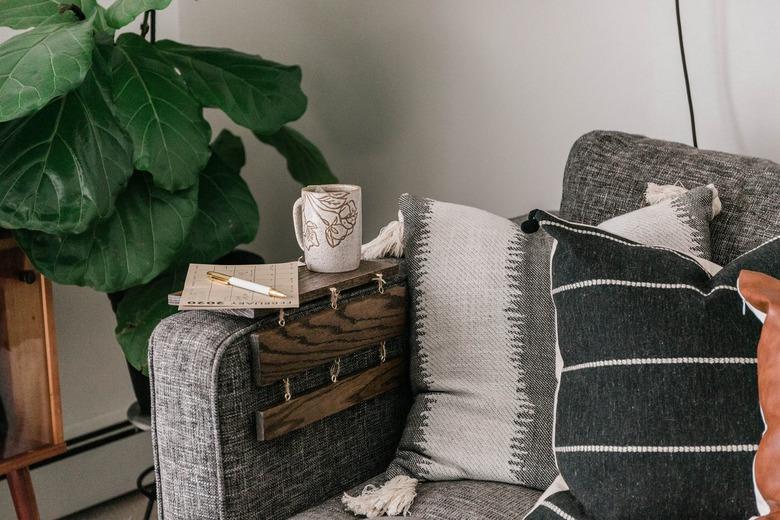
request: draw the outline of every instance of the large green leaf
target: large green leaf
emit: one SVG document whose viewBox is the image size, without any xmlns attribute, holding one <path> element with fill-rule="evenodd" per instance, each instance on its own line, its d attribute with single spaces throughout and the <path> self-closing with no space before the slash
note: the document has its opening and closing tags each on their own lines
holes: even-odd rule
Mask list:
<svg viewBox="0 0 780 520">
<path fill-rule="evenodd" d="M 155 187 L 149 175 L 143 172 L 137 172 L 117 201 L 115 213 L 97 222 L 83 234 L 55 235 L 18 229 L 14 235 L 35 266 L 51 279 L 60 283 L 87 286 L 106 292 L 115 292 L 150 281 L 170 266 L 178 257 L 178 253 L 182 249 L 197 211 L 197 186 L 173 193 Z"/>
<path fill-rule="evenodd" d="M 92 18 L 82 22 L 50 23 L 42 25 L 11 38 L 0 45 L 0 121 L 6 121 L 21 117 L 39 109 L 56 97 L 63 95 L 77 87 L 83 80 L 91 65 L 92 51 L 94 44 Z"/>
<path fill-rule="evenodd" d="M 226 167 L 238 174 L 246 163 L 246 158 L 245 151 L 242 140 L 224 128 L 211 145 L 212 157 L 218 159 Z"/>
<path fill-rule="evenodd" d="M 183 288 L 188 265 L 184 264 L 171 269 L 167 271 L 147 284 L 132 288 L 125 292 L 116 310 L 117 325 L 115 329 L 115 335 L 129 363 L 144 373 L 148 373 L 148 342 L 152 332 L 162 319 L 178 312 L 175 306 L 168 305 L 167 300 L 170 293 L 179 291 Z"/>
<path fill-rule="evenodd" d="M 34 114 L 0 125 L 0 227 L 38 230 L 56 234 L 84 232 L 95 219 L 107 217 L 113 210 L 115 201 L 133 173 L 131 142 L 111 110 L 104 85 L 108 80 L 100 55 L 95 52 L 94 65 L 79 88 L 56 100 Z"/>
<path fill-rule="evenodd" d="M 82 8 L 87 16 L 91 16 L 94 11 L 95 17 L 93 25 L 96 33 L 105 33 L 113 36 L 115 29 L 108 25 L 106 9 L 98 4 L 97 4 L 96 0 L 82 0 Z"/>
<path fill-rule="evenodd" d="M 118 117 L 132 138 L 134 145 L 134 159 L 136 169 L 151 172 L 156 185 L 170 191 L 187 188 L 195 184 L 199 173 L 209 159 L 210 127 L 203 117 L 202 108 L 191 96 L 185 83 L 168 62 L 156 51 L 155 47 L 136 34 L 125 33 L 118 38 L 113 54 L 113 94 Z"/>
<path fill-rule="evenodd" d="M 298 66 L 288 66 L 265 60 L 259 56 L 242 53 L 229 49 L 189 46 L 165 39 L 156 44 L 157 49 L 179 70 L 194 96 L 203 106 L 219 108 L 238 124 L 262 134 L 272 134 L 285 124 L 301 117 L 306 110 L 307 100 L 300 87 L 301 71 Z"/>
<path fill-rule="evenodd" d="M 324 184 L 337 182 L 336 178 L 331 171 L 324 157 L 317 147 L 297 131 L 286 126 L 274 134 L 270 135 L 255 134 L 259 140 L 274 147 L 286 160 L 288 169 L 293 178 L 303 185 Z"/>
<path fill-rule="evenodd" d="M 0 26 L 9 27 L 15 29 L 26 29 L 41 24 L 51 17 L 58 14 L 61 4 L 55 0 L 2 0 L 0 3 Z"/>
<path fill-rule="evenodd" d="M 106 20 L 111 27 L 118 29 L 132 22 L 138 16 L 145 11 L 150 10 L 157 10 L 164 9 L 170 4 L 171 0 L 116 0 L 108 9 L 106 13 Z"/>
<path fill-rule="evenodd" d="M 108 64 L 108 75 L 112 74 L 111 66 L 113 62 L 113 56 L 115 45 L 113 36 L 109 33 L 104 32 L 95 34 L 95 48 L 103 63 Z M 113 103 L 112 83 L 110 80 L 107 86 L 109 93 L 109 97 L 111 101 L 112 109 L 115 110 Z"/>
<path fill-rule="evenodd" d="M 75 12 L 61 12 L 60 9 L 64 6 L 75 5 L 80 8 L 88 19 L 96 9 L 97 5 L 96 0 L 75 0 L 71 1 L 47 0 L 0 0 L 0 26 L 9 27 L 15 29 L 25 29 L 46 23 L 72 21 L 76 21 Z"/>
<path fill-rule="evenodd" d="M 212 156 L 201 175 L 198 200 L 198 213 L 185 247 L 180 256 L 185 262 L 207 263 L 233 250 L 237 245 L 252 241 L 256 235 L 259 223 L 259 212 L 255 201 L 247 185 L 240 176 L 240 170 L 244 161 L 244 150 L 240 138 L 225 130 L 218 137 L 212 145 Z"/>
<path fill-rule="evenodd" d="M 164 318 L 176 312 L 177 308 L 167 305 L 167 294 L 182 289 L 189 262 L 210 263 L 230 252 L 239 244 L 251 241 L 256 235 L 259 219 L 257 206 L 246 184 L 240 177 L 240 170 L 244 163 L 244 150 L 240 139 L 224 129 L 212 145 L 212 155 L 200 178 L 198 212 L 192 225 L 185 247 L 177 256 L 178 264 L 148 284 L 130 289 L 123 295 L 116 311 L 117 321 L 116 336 L 129 362 L 138 369 L 145 371 L 148 341 L 155 326 Z"/>
</svg>

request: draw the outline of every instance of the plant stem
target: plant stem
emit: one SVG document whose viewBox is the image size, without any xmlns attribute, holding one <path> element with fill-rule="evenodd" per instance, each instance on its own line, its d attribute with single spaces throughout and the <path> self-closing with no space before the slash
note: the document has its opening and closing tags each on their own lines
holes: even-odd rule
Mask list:
<svg viewBox="0 0 780 520">
<path fill-rule="evenodd" d="M 140 34 L 142 38 L 146 38 L 146 36 L 149 30 L 149 19 L 150 11 L 146 11 L 143 18 L 141 26 L 140 25 L 141 34 Z"/>
<path fill-rule="evenodd" d="M 149 33 L 149 39 L 150 43 L 155 43 L 156 39 L 156 10 L 148 10 L 144 13 L 144 17 L 141 26 L 141 35 L 144 39 Z"/>
<path fill-rule="evenodd" d="M 85 14 L 79 6 L 75 4 L 62 4 L 59 10 L 61 14 L 65 13 L 66 11 L 70 11 L 74 13 L 77 18 L 81 21 L 84 21 L 86 18 Z"/>
</svg>

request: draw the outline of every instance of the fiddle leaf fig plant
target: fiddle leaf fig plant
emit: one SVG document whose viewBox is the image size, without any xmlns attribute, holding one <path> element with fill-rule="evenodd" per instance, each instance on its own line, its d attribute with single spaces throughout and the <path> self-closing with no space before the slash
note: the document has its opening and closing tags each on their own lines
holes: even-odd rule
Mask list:
<svg viewBox="0 0 780 520">
<path fill-rule="evenodd" d="M 107 9 L 106 16 L 106 20 L 109 26 L 118 29 L 127 25 L 133 21 L 136 17 L 145 12 L 151 10 L 160 10 L 166 8 L 171 2 L 171 0 L 117 0 Z"/>
<path fill-rule="evenodd" d="M 110 294 L 117 316 L 117 337 L 131 365 L 145 372 L 148 337 L 155 325 L 176 310 L 167 305 L 167 293 L 181 288 L 189 262 L 210 263 L 255 238 L 259 223 L 258 207 L 241 175 L 246 158 L 242 139 L 225 130 L 214 139 L 202 109 L 216 108 L 284 156 L 292 178 L 305 185 L 337 181 L 317 147 L 288 124 L 303 116 L 308 102 L 301 88 L 301 69 L 229 49 L 193 46 L 168 40 L 154 42 L 154 11 L 168 6 L 171 0 L 117 0 L 105 9 L 94 0 L 69 3 L 52 0 L 6 0 L 0 3 L 0 25 L 22 31 L 0 45 L 0 227 L 14 230 L 15 237 L 37 269 L 56 282 L 90 287 Z M 142 33 L 113 34 L 143 14 Z"/>
</svg>

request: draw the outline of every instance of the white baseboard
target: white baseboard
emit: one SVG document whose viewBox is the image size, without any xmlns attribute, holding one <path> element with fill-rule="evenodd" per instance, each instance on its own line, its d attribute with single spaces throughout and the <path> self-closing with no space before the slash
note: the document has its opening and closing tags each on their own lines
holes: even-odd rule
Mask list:
<svg viewBox="0 0 780 520">
<path fill-rule="evenodd" d="M 147 432 L 136 434 L 31 471 L 41 518 L 45 520 L 56 519 L 129 492 L 135 489 L 137 476 L 146 468 L 152 465 L 151 435 Z M 0 518 L 11 519 L 16 517 L 6 483 L 0 481 Z"/>
<path fill-rule="evenodd" d="M 127 408 L 114 410 L 74 424 L 64 424 L 64 435 L 65 439 L 71 439 L 100 429 L 110 425 L 118 424 L 127 420 Z"/>
</svg>

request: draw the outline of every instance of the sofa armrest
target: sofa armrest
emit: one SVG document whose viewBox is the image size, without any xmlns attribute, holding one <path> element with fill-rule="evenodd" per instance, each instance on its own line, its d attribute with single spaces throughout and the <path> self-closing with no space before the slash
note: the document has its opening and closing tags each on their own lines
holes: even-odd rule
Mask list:
<svg viewBox="0 0 780 520">
<path fill-rule="evenodd" d="M 250 334 L 269 324 L 270 318 L 260 321 L 203 311 L 191 311 L 177 314 L 163 321 L 156 329 L 150 341 L 150 364 L 153 440 L 160 517 L 168 520 L 181 518 L 236 519 L 270 519 L 285 518 L 383 471 L 393 457 L 409 406 L 408 385 L 404 384 L 393 390 L 272 440 L 258 441 L 255 420 L 255 412 L 284 401 L 284 387 L 280 384 L 259 387 L 253 379 Z M 376 352 L 358 352 L 341 361 L 345 377 L 375 363 Z M 293 384 L 301 388 L 314 388 L 329 381 L 328 367 L 322 367 L 302 374 Z M 403 339 L 387 343 L 388 355 L 403 356 Z"/>
</svg>

